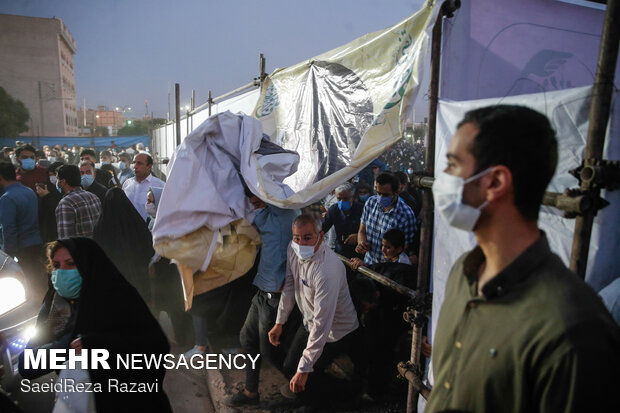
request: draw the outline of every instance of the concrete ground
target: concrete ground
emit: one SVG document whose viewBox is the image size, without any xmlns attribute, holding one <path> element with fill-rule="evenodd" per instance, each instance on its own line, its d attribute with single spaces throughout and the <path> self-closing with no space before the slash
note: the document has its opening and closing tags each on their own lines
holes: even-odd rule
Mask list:
<svg viewBox="0 0 620 413">
<path fill-rule="evenodd" d="M 232 369 L 212 370 L 205 370 L 205 376 L 213 405 L 214 411 L 220 413 L 283 413 L 292 411 L 294 407 L 289 403 L 281 404 L 284 400 L 280 394 L 279 390 L 282 385 L 288 384 L 288 380 L 283 376 L 281 372 L 267 362 L 262 362 L 259 386 L 261 400 L 258 406 L 247 406 L 240 408 L 230 408 L 220 403 L 222 399 L 243 389 L 245 382 L 245 371 Z M 383 412 L 401 412 L 405 410 L 406 404 L 406 395 L 401 394 L 382 401 L 374 401 L 366 397 L 339 407 L 333 407 L 328 410 L 335 413 L 346 412 L 378 413 Z M 339 358 L 329 369 L 330 373 L 342 378 L 351 373 L 353 368 L 348 358 Z M 213 353 L 230 352 L 230 348 L 222 350 L 223 346 L 230 347 L 235 341 L 235 337 L 228 337 L 219 342 L 212 340 L 210 344 Z M 241 353 L 241 349 L 236 350 Z"/>
</svg>

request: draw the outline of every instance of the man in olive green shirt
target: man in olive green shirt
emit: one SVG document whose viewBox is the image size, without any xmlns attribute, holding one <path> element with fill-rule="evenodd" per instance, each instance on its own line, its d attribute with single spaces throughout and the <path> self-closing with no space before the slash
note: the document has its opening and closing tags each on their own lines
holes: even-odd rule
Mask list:
<svg viewBox="0 0 620 413">
<path fill-rule="evenodd" d="M 448 150 L 448 167 L 436 179 L 433 192 L 438 213 L 452 226 L 475 233 L 478 246 L 457 261 L 450 274 L 434 340 L 433 359 L 435 382 L 425 412 L 459 411 L 476 412 L 591 412 L 620 411 L 620 352 L 620 330 L 594 292 L 565 266 L 550 249 L 545 235 L 537 226 L 538 213 L 544 192 L 554 173 L 557 161 L 557 143 L 554 132 L 545 116 L 525 107 L 501 105 L 478 109 L 467 113 L 455 134 Z"/>
</svg>

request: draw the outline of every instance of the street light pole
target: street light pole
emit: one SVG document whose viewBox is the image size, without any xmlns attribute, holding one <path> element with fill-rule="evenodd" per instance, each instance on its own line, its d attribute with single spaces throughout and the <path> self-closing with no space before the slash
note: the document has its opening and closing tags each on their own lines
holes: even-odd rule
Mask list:
<svg viewBox="0 0 620 413">
<path fill-rule="evenodd" d="M 38 94 L 39 98 L 40 116 L 40 135 L 38 136 L 45 136 L 44 129 L 44 123 L 43 104 L 41 83 L 41 82 L 42 81 L 38 81 Z"/>
</svg>

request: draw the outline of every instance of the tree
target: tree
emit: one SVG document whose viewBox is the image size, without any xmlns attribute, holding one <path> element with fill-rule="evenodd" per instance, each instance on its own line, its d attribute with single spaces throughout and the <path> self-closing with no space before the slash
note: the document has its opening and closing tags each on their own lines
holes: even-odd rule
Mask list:
<svg viewBox="0 0 620 413">
<path fill-rule="evenodd" d="M 118 136 L 137 136 L 148 135 L 151 130 L 165 124 L 166 120 L 162 118 L 153 118 L 155 119 L 139 120 L 132 120 L 131 123 L 118 130 Z"/>
<path fill-rule="evenodd" d="M 110 136 L 109 135 L 109 130 L 107 127 L 103 126 L 99 126 L 95 128 L 95 136 L 104 137 Z"/>
<path fill-rule="evenodd" d="M 0 137 L 17 137 L 19 134 L 28 130 L 27 123 L 30 117 L 29 111 L 21 101 L 14 98 L 6 92 L 4 88 L 0 87 Z"/>
</svg>

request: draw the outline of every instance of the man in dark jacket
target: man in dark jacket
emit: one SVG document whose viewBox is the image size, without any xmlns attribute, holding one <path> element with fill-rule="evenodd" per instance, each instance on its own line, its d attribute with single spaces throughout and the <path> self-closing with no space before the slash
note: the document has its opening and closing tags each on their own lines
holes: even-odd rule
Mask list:
<svg viewBox="0 0 620 413">
<path fill-rule="evenodd" d="M 349 258 L 356 256 L 354 251 L 357 244 L 357 234 L 364 205 L 356 201 L 354 196 L 355 190 L 354 186 L 348 182 L 336 187 L 335 192 L 338 202 L 329 208 L 323 219 L 322 227 L 322 231 L 326 233 L 333 226 L 335 227 L 336 237 L 334 251 Z"/>
<path fill-rule="evenodd" d="M 83 188 L 87 191 L 97 195 L 101 202 L 103 203 L 103 200 L 107 191 L 107 188 L 95 181 L 95 168 L 93 163 L 89 161 L 82 161 L 80 164 L 81 184 Z"/>
</svg>

